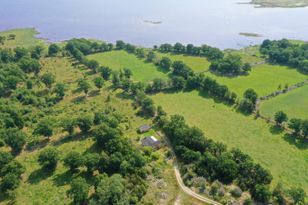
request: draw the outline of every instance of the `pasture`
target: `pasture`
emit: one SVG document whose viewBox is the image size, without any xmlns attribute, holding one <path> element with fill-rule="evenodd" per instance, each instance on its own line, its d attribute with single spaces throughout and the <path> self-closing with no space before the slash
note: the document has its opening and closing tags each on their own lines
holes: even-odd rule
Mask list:
<svg viewBox="0 0 308 205">
<path fill-rule="evenodd" d="M 288 115 L 289 119 L 291 118 L 295 118 L 308 119 L 308 85 L 305 86 L 294 90 L 293 90 L 285 94 L 280 95 L 270 99 L 261 103 L 260 110 L 261 114 L 273 118 L 274 114 L 278 111 L 283 111 Z"/>
<path fill-rule="evenodd" d="M 192 126 L 196 126 L 202 129 L 205 133 L 205 137 L 228 144 L 229 148 L 234 147 L 239 148 L 251 156 L 254 160 L 270 170 L 274 178 L 273 185 L 280 181 L 290 186 L 302 186 L 307 192 L 308 188 L 308 177 L 306 173 L 308 166 L 307 161 L 308 155 L 307 144 L 297 144 L 283 133 L 278 133 L 268 124 L 264 121 L 260 119 L 255 120 L 252 116 L 245 116 L 237 112 L 231 108 L 222 104 L 215 103 L 213 100 L 195 91 L 191 92 L 163 93 L 151 96 L 157 105 L 161 105 L 169 115 L 178 114 L 184 116 L 187 122 Z"/>
<path fill-rule="evenodd" d="M 110 67 L 110 68 L 114 70 L 118 70 L 126 68 L 128 68 L 132 71 L 133 75 L 132 78 L 136 81 L 148 82 L 156 78 L 161 78 L 166 79 L 167 77 L 166 73 L 151 63 L 147 63 L 144 59 L 140 59 L 135 56 L 135 55 L 127 53 L 126 51 L 112 51 L 110 52 L 100 53 L 88 56 L 88 59 L 93 59 L 98 61 L 101 65 Z"/>
<path fill-rule="evenodd" d="M 228 86 L 230 90 L 238 94 L 238 96 L 242 97 L 244 92 L 249 88 L 253 88 L 257 92 L 259 96 L 265 96 L 269 94 L 278 90 L 279 84 L 282 88 L 286 85 L 292 85 L 303 81 L 307 79 L 307 75 L 299 73 L 296 69 L 292 69 L 285 66 L 271 65 L 267 64 L 264 64 L 253 67 L 251 72 L 247 76 L 229 77 L 222 76 L 218 76 L 209 72 L 204 74 L 217 80 L 221 84 Z"/>
<path fill-rule="evenodd" d="M 205 57 L 189 56 L 183 55 L 179 55 L 167 53 L 161 53 L 157 52 L 157 55 L 160 57 L 166 57 L 170 58 L 172 62 L 177 61 L 182 61 L 194 71 L 197 73 L 206 71 L 209 69 L 210 63 Z"/>
</svg>

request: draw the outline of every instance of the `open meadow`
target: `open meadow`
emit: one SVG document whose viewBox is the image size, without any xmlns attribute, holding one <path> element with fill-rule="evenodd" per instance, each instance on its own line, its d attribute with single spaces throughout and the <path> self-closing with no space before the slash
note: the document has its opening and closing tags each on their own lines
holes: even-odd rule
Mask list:
<svg viewBox="0 0 308 205">
<path fill-rule="evenodd" d="M 308 85 L 306 85 L 306 86 L 298 88 L 289 92 L 288 93 L 277 96 L 261 103 L 260 110 L 261 114 L 273 118 L 274 114 L 278 111 L 282 111 L 286 113 L 288 115 L 289 119 L 292 118 L 308 119 Z"/>
<path fill-rule="evenodd" d="M 132 71 L 133 75 L 132 78 L 136 81 L 148 82 L 156 78 L 161 78 L 166 79 L 167 77 L 163 70 L 159 70 L 156 66 L 151 63 L 148 63 L 143 60 L 145 59 L 140 59 L 135 56 L 135 55 L 127 53 L 126 51 L 110 51 L 112 52 L 108 52 L 95 54 L 88 56 L 88 60 L 89 59 L 97 60 L 101 65 L 110 67 L 110 68 L 114 70 L 118 70 L 126 68 L 128 68 Z"/>
<path fill-rule="evenodd" d="M 197 91 L 189 92 L 169 93 L 153 95 L 152 97 L 157 105 L 161 105 L 170 115 L 176 114 L 183 115 L 190 125 L 199 127 L 205 132 L 205 136 L 214 140 L 225 143 L 230 147 L 235 147 L 239 148 L 251 156 L 258 162 L 271 171 L 274 178 L 273 185 L 280 181 L 285 183 L 290 186 L 302 186 L 307 192 L 308 188 L 308 177 L 306 173 L 308 166 L 307 160 L 308 156 L 307 144 L 293 144 L 284 133 L 275 133 L 271 126 L 261 119 L 256 120 L 251 116 L 245 116 L 235 111 L 231 108 L 223 104 L 216 103 L 211 99 L 201 95 Z"/>
</svg>

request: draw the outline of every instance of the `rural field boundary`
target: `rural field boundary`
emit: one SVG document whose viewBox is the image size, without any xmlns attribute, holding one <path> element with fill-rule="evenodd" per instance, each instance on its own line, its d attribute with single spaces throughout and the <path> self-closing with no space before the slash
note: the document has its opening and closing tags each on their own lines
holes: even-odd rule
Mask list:
<svg viewBox="0 0 308 205">
<path fill-rule="evenodd" d="M 289 92 L 302 87 L 306 85 L 308 85 L 308 79 L 306 79 L 306 80 L 295 84 L 290 86 L 287 88 L 283 90 L 279 90 L 271 93 L 271 94 L 264 96 L 260 97 L 257 101 L 256 104 L 256 111 L 258 111 L 260 107 L 261 102 L 268 100 L 269 100 L 280 95 L 285 94 Z"/>
</svg>

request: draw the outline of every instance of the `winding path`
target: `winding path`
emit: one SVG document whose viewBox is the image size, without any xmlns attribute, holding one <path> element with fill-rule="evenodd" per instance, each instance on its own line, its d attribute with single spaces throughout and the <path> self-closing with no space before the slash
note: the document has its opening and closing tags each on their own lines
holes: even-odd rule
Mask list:
<svg viewBox="0 0 308 205">
<path fill-rule="evenodd" d="M 199 194 L 198 194 L 185 185 L 181 177 L 181 175 L 177 165 L 176 156 L 168 139 L 164 134 L 160 132 L 156 132 L 156 134 L 163 138 L 164 138 L 165 141 L 167 146 L 170 148 L 171 154 L 171 159 L 173 159 L 173 167 L 177 181 L 177 182 L 179 186 L 183 191 L 184 192 L 194 198 L 200 201 L 210 205 L 222 205 L 222 204 L 218 202 L 206 197 Z"/>
<path fill-rule="evenodd" d="M 222 205 L 222 204 L 213 200 L 200 195 L 196 193 L 189 188 L 185 186 L 182 179 L 179 171 L 177 165 L 174 165 L 174 170 L 175 174 L 178 184 L 180 187 L 185 193 L 198 200 L 207 203 L 205 204 L 216 205 Z"/>
</svg>

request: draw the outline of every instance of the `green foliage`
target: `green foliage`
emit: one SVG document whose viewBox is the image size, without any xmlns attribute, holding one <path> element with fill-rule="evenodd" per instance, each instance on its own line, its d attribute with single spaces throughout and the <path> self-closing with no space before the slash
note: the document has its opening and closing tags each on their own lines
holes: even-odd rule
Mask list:
<svg viewBox="0 0 308 205">
<path fill-rule="evenodd" d="M 92 205 L 104 204 L 123 205 L 129 205 L 129 196 L 125 189 L 124 180 L 121 175 L 117 174 L 116 174 L 109 177 L 108 177 L 98 183 L 98 185 L 96 189 L 96 192 L 93 199 L 90 203 Z"/>
<path fill-rule="evenodd" d="M 72 172 L 78 172 L 78 168 L 82 167 L 84 164 L 84 158 L 80 153 L 73 151 L 72 151 L 68 153 L 64 159 L 64 165 L 68 167 L 69 167 Z"/>
<path fill-rule="evenodd" d="M 267 55 L 269 59 L 271 62 L 290 66 L 295 67 L 300 71 L 304 73 L 308 73 L 308 59 L 306 53 L 308 49 L 307 43 L 301 44 L 294 44 L 287 40 L 288 39 L 283 39 L 278 41 L 276 40 L 271 41 L 269 40 L 264 40 L 261 46 L 260 47 L 260 52 L 265 55 Z"/>
<path fill-rule="evenodd" d="M 103 87 L 104 83 L 104 79 L 101 77 L 95 77 L 97 78 L 93 78 L 95 79 L 93 80 L 95 85 L 98 89 L 101 89 Z"/>
<path fill-rule="evenodd" d="M 51 56 L 56 56 L 61 49 L 57 44 L 50 44 L 48 48 L 48 55 Z"/>
<path fill-rule="evenodd" d="M 78 178 L 72 180 L 71 184 L 71 188 L 68 190 L 67 195 L 71 198 L 73 199 L 73 204 L 77 205 L 81 205 L 86 204 L 87 199 L 90 188 L 85 179 L 80 177 L 76 177 Z"/>
<path fill-rule="evenodd" d="M 52 85 L 55 83 L 55 76 L 53 74 L 49 73 L 46 73 L 41 76 L 41 80 L 45 85 L 48 89 L 51 89 Z"/>
<path fill-rule="evenodd" d="M 289 190 L 289 195 L 290 195 L 292 199 L 294 204 L 305 204 L 305 197 L 307 197 L 306 193 L 305 192 L 302 188 L 297 187 L 297 188 L 294 187 Z"/>
<path fill-rule="evenodd" d="M 184 118 L 178 115 L 173 115 L 171 119 L 160 123 L 164 132 L 170 141 L 174 149 L 177 156 L 184 165 L 190 165 L 190 171 L 191 171 L 200 176 L 206 176 L 209 180 L 213 181 L 217 179 L 225 183 L 230 183 L 236 180 L 241 188 L 245 190 L 256 190 L 254 197 L 259 200 L 264 200 L 265 194 L 263 193 L 266 185 L 270 184 L 272 177 L 270 173 L 259 165 L 254 163 L 250 157 L 238 150 L 227 151 L 226 146 L 220 143 L 216 143 L 211 140 L 205 138 L 202 131 L 195 127 L 189 127 L 185 122 Z M 185 173 L 188 172 L 186 169 Z"/>
<path fill-rule="evenodd" d="M 8 175 L 5 175 L 1 181 L 0 187 L 2 191 L 6 193 L 7 192 L 10 190 L 14 190 L 19 186 L 20 182 L 20 180 L 18 176 L 14 174 L 10 173 L 6 174 Z"/>
<path fill-rule="evenodd" d="M 87 92 L 88 94 L 90 87 L 91 89 L 91 86 L 87 80 L 83 78 L 79 79 L 78 80 L 78 85 L 80 90 L 82 90 L 87 96 Z"/>
<path fill-rule="evenodd" d="M 34 129 L 34 134 L 41 135 L 45 137 L 50 138 L 53 134 L 53 128 L 52 123 L 50 119 L 46 119 L 41 121 L 37 124 L 35 131 Z"/>
<path fill-rule="evenodd" d="M 169 71 L 171 67 L 172 63 L 171 59 L 170 61 L 170 58 L 167 57 L 163 57 L 160 61 L 159 63 L 160 67 L 164 69 L 165 70 Z"/>
<path fill-rule="evenodd" d="M 79 127 L 81 131 L 85 133 L 89 132 L 89 131 L 91 128 L 93 124 L 93 117 L 90 115 L 82 115 L 84 116 L 80 116 L 77 120 L 77 122 L 76 122 L 78 127 Z"/>
<path fill-rule="evenodd" d="M 252 197 L 259 202 L 261 202 L 265 203 L 269 202 L 271 195 L 271 193 L 268 186 L 264 185 L 259 185 L 258 183 L 254 189 L 253 189 L 252 193 Z"/>
<path fill-rule="evenodd" d="M 279 111 L 275 114 L 274 119 L 275 117 L 275 122 L 278 124 L 282 124 L 282 123 L 287 121 L 288 119 L 287 115 L 282 111 Z"/>
<path fill-rule="evenodd" d="M 41 165 L 43 170 L 50 172 L 53 172 L 56 168 L 59 158 L 59 153 L 57 149 L 53 148 L 49 147 L 51 148 L 47 148 L 41 151 L 38 157 L 38 161 L 40 165 Z"/>
<path fill-rule="evenodd" d="M 32 72 L 36 74 L 38 74 L 40 72 L 41 68 L 41 66 L 39 62 L 37 61 L 39 60 L 28 58 L 29 57 L 25 57 L 23 58 L 19 61 L 19 65 L 22 70 L 26 73 L 32 73 Z"/>
<path fill-rule="evenodd" d="M 21 152 L 23 148 L 26 143 L 26 135 L 21 131 L 17 129 L 7 129 L 5 133 L 5 143 L 10 146 L 13 152 L 17 153 Z"/>
<path fill-rule="evenodd" d="M 64 95 L 65 97 L 66 85 L 63 83 L 56 83 L 55 88 L 54 86 L 54 91 L 52 92 L 56 93 L 57 97 L 60 97 L 58 98 L 63 99 Z"/>
</svg>

